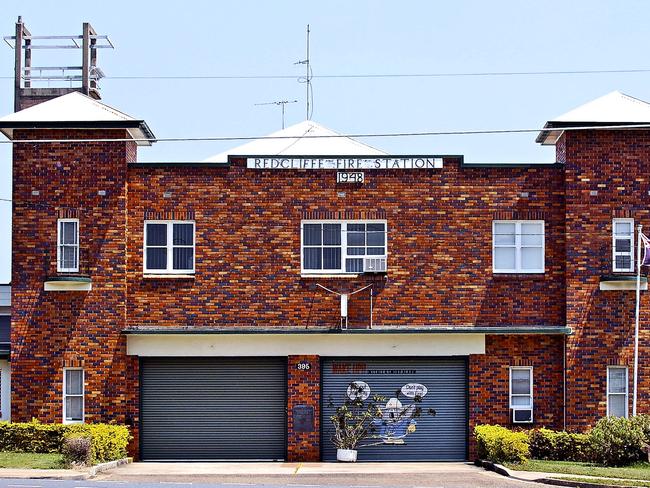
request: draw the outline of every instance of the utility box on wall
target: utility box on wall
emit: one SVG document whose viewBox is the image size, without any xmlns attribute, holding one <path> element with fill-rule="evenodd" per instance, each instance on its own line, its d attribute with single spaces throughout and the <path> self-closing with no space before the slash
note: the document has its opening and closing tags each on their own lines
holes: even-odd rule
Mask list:
<svg viewBox="0 0 650 488">
<path fill-rule="evenodd" d="M 294 432 L 310 432 L 314 431 L 314 407 L 307 405 L 295 405 L 292 410 L 294 426 Z"/>
</svg>

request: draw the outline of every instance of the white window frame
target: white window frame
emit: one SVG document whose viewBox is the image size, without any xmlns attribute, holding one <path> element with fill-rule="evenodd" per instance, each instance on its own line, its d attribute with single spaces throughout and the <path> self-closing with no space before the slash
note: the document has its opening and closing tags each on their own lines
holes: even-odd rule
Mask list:
<svg viewBox="0 0 650 488">
<path fill-rule="evenodd" d="M 149 274 L 153 275 L 160 274 L 176 274 L 183 275 L 195 273 L 196 255 L 196 228 L 195 221 L 191 220 L 144 220 L 143 245 L 143 270 L 144 274 Z M 147 246 L 147 230 L 148 224 L 163 224 L 167 225 L 167 241 L 165 246 Z M 165 269 L 147 269 L 147 247 L 158 248 L 167 248 L 167 261 Z M 193 243 L 191 246 L 187 245 L 173 245 L 173 224 L 192 224 Z M 173 248 L 189 248 L 193 249 L 192 269 L 173 269 Z"/>
<path fill-rule="evenodd" d="M 493 274 L 509 273 L 524 274 L 541 274 L 545 273 L 545 220 L 493 220 L 492 227 L 492 252 Z M 541 251 L 542 249 L 542 267 L 538 269 L 521 269 L 521 250 L 528 247 L 535 248 L 539 248 L 540 246 L 522 245 L 521 240 L 521 226 L 524 224 L 541 224 L 542 232 L 541 234 L 542 238 Z M 505 248 L 515 248 L 515 268 L 511 269 L 500 269 L 496 268 L 495 249 L 500 247 Z M 515 224 L 515 245 L 496 245 L 496 224 Z"/>
<path fill-rule="evenodd" d="M 57 219 L 57 272 L 64 273 L 79 272 L 79 219 L 71 218 Z M 76 223 L 76 234 L 75 238 L 76 244 L 63 244 L 62 241 L 63 236 L 62 229 L 64 223 Z M 62 266 L 62 253 L 61 251 L 62 247 L 75 247 L 75 257 L 76 267 L 66 268 Z"/>
<path fill-rule="evenodd" d="M 84 423 L 85 421 L 85 372 L 83 368 L 75 367 L 63 368 L 63 423 L 67 424 Z M 66 401 L 67 397 L 81 397 L 82 416 L 82 420 L 76 420 L 68 419 L 66 405 Z M 81 394 L 67 394 L 67 390 L 66 373 L 68 371 L 81 371 Z"/>
<path fill-rule="evenodd" d="M 634 219 L 630 218 L 616 218 L 612 220 L 612 266 L 613 272 L 631 272 L 635 271 L 635 260 L 634 262 L 635 250 L 634 242 L 635 240 Z M 630 236 L 617 236 L 616 231 L 616 223 L 630 223 L 631 227 L 631 232 Z M 630 252 L 616 252 L 616 239 L 630 239 Z M 616 263 L 616 256 L 626 256 L 630 255 L 630 266 L 627 268 L 617 268 Z"/>
<path fill-rule="evenodd" d="M 361 274 L 358 272 L 350 272 L 346 271 L 346 259 L 364 259 L 369 257 L 373 258 L 388 259 L 388 227 L 386 219 L 353 219 L 349 220 L 345 219 L 341 220 L 329 219 L 323 220 L 302 220 L 300 227 L 300 260 L 301 274 L 318 275 L 330 275 L 334 274 L 351 275 Z M 341 224 L 341 269 L 326 269 L 316 270 L 304 268 L 304 224 Z M 385 247 L 385 255 L 347 255 L 347 224 L 384 224 L 385 234 L 385 239 L 384 246 L 363 246 L 366 247 Z M 308 246 L 311 247 L 324 247 L 322 246 Z M 325 246 L 328 247 L 340 247 L 338 246 Z"/>
<path fill-rule="evenodd" d="M 511 366 L 509 369 L 509 407 L 512 413 L 513 411 L 512 420 L 513 423 L 533 423 L 534 417 L 534 395 L 533 366 Z M 530 394 L 514 394 L 512 385 L 513 375 L 513 371 L 520 371 L 522 370 L 529 371 L 529 376 L 530 384 L 529 388 Z M 531 410 L 531 417 L 530 421 L 515 421 L 514 410 Z M 530 407 L 523 407 L 520 405 L 513 405 L 513 397 L 530 397 Z"/>
<path fill-rule="evenodd" d="M 606 386 L 607 408 L 607 416 L 610 416 L 610 396 L 625 396 L 625 413 L 624 418 L 628 418 L 629 414 L 629 371 L 627 366 L 608 366 L 607 369 Z M 621 369 L 625 371 L 625 393 L 610 393 L 609 387 L 609 383 L 610 370 L 614 369 Z"/>
</svg>

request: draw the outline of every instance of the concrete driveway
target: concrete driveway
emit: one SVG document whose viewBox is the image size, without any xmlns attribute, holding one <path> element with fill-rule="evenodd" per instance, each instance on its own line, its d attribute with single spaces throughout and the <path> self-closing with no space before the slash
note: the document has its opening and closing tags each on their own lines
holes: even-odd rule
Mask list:
<svg viewBox="0 0 650 488">
<path fill-rule="evenodd" d="M 353 464 L 331 463 L 209 463 L 202 462 L 190 463 L 166 463 L 144 462 L 125 465 L 99 475 L 94 480 L 107 482 L 111 481 L 155 483 L 213 484 L 219 486 L 235 485 L 240 486 L 288 486 L 294 488 L 310 488 L 319 486 L 357 488 L 365 488 L 378 486 L 431 488 L 438 487 L 541 487 L 546 485 L 514 480 L 482 469 L 468 463 L 357 463 Z"/>
</svg>

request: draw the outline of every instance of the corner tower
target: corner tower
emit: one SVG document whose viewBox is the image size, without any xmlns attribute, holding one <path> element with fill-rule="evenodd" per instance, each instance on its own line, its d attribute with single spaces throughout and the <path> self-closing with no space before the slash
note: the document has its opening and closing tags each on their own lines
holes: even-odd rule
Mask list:
<svg viewBox="0 0 650 488">
<path fill-rule="evenodd" d="M 46 422 L 102 422 L 134 423 L 136 414 L 131 384 L 137 381 L 137 368 L 132 365 L 133 358 L 126 356 L 126 341 L 121 334 L 126 318 L 126 248 L 128 163 L 136 161 L 137 146 L 152 144 L 153 134 L 145 123 L 77 91 L 64 95 L 0 118 L 0 131 L 13 142 L 13 201 L 12 286 L 12 421 L 29 421 L 33 418 Z"/>
<path fill-rule="evenodd" d="M 603 415 L 632 415 L 636 268 L 636 225 L 641 224 L 650 229 L 650 104 L 616 91 L 579 107 L 548 122 L 536 142 L 556 146 L 557 160 L 565 165 L 566 218 L 566 323 L 574 331 L 567 341 L 566 362 L 566 408 L 568 429 L 582 429 L 594 424 Z M 650 363 L 646 360 L 650 354 L 650 301 L 645 290 L 641 295 L 641 318 L 638 413 L 650 413 Z M 647 278 L 643 276 L 643 289 L 647 290 Z"/>
</svg>

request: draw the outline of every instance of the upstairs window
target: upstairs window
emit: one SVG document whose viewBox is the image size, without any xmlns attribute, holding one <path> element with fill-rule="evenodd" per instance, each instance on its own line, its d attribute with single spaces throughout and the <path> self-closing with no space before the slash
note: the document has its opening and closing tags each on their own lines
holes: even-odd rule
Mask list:
<svg viewBox="0 0 650 488">
<path fill-rule="evenodd" d="M 58 219 L 57 254 L 57 272 L 79 272 L 79 219 Z"/>
<path fill-rule="evenodd" d="M 193 221 L 146 221 L 144 235 L 145 246 L 144 251 L 144 272 L 150 274 L 182 274 L 195 273 L 195 225 Z"/>
<path fill-rule="evenodd" d="M 533 423 L 533 388 L 532 367 L 510 367 L 510 408 L 512 411 L 514 423 Z"/>
<path fill-rule="evenodd" d="M 614 366 L 607 368 L 607 415 L 617 417 L 628 417 L 628 372 L 627 367 Z"/>
<path fill-rule="evenodd" d="M 522 220 L 524 221 L 493 221 L 493 273 L 545 273 L 545 264 L 544 221 Z"/>
<path fill-rule="evenodd" d="M 613 272 L 633 272 L 635 268 L 634 263 L 634 219 L 613 219 L 612 227 L 613 233 Z"/>
<path fill-rule="evenodd" d="M 387 240 L 387 225 L 385 221 L 302 221 L 302 239 L 301 268 L 303 274 L 336 274 L 374 272 L 386 272 Z"/>
<path fill-rule="evenodd" d="M 84 421 L 84 373 L 83 369 L 77 368 L 65 368 L 63 386 L 64 393 L 63 404 L 63 415 L 64 423 L 80 423 Z"/>
</svg>

